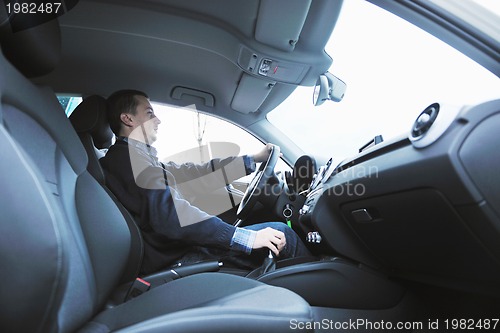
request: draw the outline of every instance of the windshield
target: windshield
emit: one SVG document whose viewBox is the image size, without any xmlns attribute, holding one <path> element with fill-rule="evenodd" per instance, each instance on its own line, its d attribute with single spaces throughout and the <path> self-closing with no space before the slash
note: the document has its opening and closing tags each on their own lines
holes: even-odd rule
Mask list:
<svg viewBox="0 0 500 333">
<path fill-rule="evenodd" d="M 362 146 L 378 135 L 382 135 L 385 140 L 408 133 L 417 115 L 429 105 L 436 102 L 457 106 L 472 105 L 485 101 L 500 98 L 500 79 L 450 46 L 394 15 L 365 1 L 345 0 L 338 22 L 325 50 L 334 59 L 329 71 L 347 83 L 347 88 L 344 99 L 339 103 L 327 101 L 323 105 L 314 107 L 312 103 L 313 87 L 298 87 L 290 97 L 268 115 L 268 120 L 285 133 L 306 153 L 322 159 L 331 157 L 341 159 L 355 155 Z"/>
</svg>

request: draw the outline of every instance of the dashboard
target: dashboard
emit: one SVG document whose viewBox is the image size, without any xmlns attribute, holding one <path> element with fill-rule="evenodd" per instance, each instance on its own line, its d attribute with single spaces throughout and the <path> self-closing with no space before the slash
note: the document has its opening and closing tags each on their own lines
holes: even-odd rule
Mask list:
<svg viewBox="0 0 500 333">
<path fill-rule="evenodd" d="M 498 282 L 500 278 L 500 177 L 496 176 L 500 165 L 500 155 L 495 147 L 500 140 L 500 99 L 469 108 L 454 109 L 435 103 L 421 113 L 409 134 L 373 146 L 350 159 L 335 164 L 332 159 L 320 167 L 309 187 L 304 203 L 300 211 L 299 223 L 304 232 L 316 234 L 311 245 L 318 252 L 350 259 L 394 277 L 473 292 L 500 294 Z"/>
</svg>

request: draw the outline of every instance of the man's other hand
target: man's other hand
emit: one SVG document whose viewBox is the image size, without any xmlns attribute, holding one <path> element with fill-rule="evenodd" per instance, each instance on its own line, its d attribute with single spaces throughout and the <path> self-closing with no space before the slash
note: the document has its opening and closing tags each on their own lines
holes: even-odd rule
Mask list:
<svg viewBox="0 0 500 333">
<path fill-rule="evenodd" d="M 257 232 L 256 237 L 253 245 L 253 249 L 266 248 L 270 249 L 277 257 L 281 250 L 285 247 L 286 243 L 286 238 L 284 233 L 269 227 L 258 231 Z"/>
</svg>

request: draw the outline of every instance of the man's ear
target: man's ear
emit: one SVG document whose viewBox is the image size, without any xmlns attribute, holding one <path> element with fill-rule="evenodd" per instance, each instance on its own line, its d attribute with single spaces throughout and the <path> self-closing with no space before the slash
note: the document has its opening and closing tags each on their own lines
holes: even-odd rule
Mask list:
<svg viewBox="0 0 500 333">
<path fill-rule="evenodd" d="M 120 119 L 123 124 L 128 127 L 132 127 L 133 125 L 133 121 L 131 117 L 130 118 L 130 114 L 126 113 L 121 113 L 120 115 Z"/>
</svg>

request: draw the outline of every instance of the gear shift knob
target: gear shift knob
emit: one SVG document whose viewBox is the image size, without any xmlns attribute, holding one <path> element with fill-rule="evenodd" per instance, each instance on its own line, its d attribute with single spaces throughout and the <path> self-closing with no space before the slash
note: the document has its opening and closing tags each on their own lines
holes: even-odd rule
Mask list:
<svg viewBox="0 0 500 333">
<path fill-rule="evenodd" d="M 269 250 L 269 254 L 268 255 L 264 260 L 263 264 L 259 267 L 255 269 L 248 274 L 247 273 L 246 277 L 253 278 L 257 278 L 261 276 L 262 275 L 275 270 L 276 268 L 276 260 L 271 250 Z"/>
</svg>

